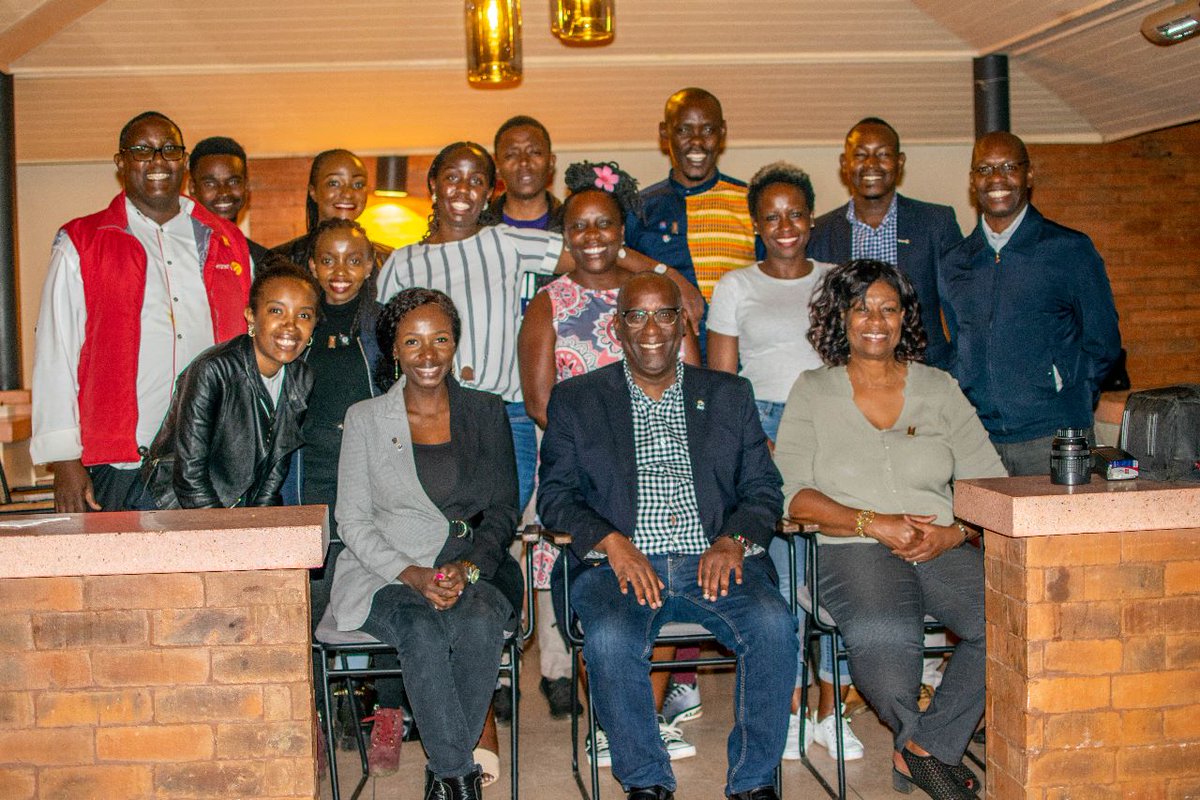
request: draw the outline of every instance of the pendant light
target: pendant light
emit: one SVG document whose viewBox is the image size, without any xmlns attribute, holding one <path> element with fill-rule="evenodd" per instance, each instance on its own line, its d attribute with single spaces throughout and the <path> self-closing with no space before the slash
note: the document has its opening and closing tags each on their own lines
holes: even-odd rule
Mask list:
<svg viewBox="0 0 1200 800">
<path fill-rule="evenodd" d="M 464 0 L 467 41 L 467 81 L 474 86 L 500 86 L 520 82 L 522 74 L 521 24 L 520 0 Z"/>
<path fill-rule="evenodd" d="M 551 29 L 553 34 L 566 44 L 601 45 L 611 42 L 614 37 L 615 0 L 551 0 Z"/>
</svg>

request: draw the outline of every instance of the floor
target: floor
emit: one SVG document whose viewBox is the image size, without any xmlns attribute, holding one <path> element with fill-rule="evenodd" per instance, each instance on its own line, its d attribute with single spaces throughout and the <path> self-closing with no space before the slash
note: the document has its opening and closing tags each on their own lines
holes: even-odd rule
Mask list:
<svg viewBox="0 0 1200 800">
<path fill-rule="evenodd" d="M 571 800 L 580 797 L 570 770 L 570 720 L 552 720 L 538 686 L 539 678 L 536 645 L 531 645 L 523 660 L 520 732 L 520 796 L 532 800 Z M 672 762 L 678 785 L 677 800 L 724 797 L 725 743 L 732 720 L 732 672 L 713 672 L 699 675 L 705 714 L 698 720 L 681 724 L 686 739 L 697 746 L 698 756 Z M 890 733 L 869 710 L 854 719 L 851 726 L 867 748 L 864 759 L 847 763 L 848 796 L 868 800 L 898 797 L 890 784 Z M 395 775 L 368 781 L 361 796 L 373 800 L 413 800 L 421 797 L 425 758 L 418 742 L 405 742 L 401 754 L 401 770 Z M 783 796 L 789 800 L 828 797 L 799 761 L 785 761 L 783 769 Z M 347 800 L 360 774 L 357 752 L 342 752 L 338 760 L 343 799 Z M 503 774 L 499 781 L 483 793 L 492 800 L 509 797 L 508 729 L 500 730 Z M 604 800 L 618 800 L 624 796 L 609 769 L 601 769 L 601 795 Z M 818 746 L 811 759 L 833 785 L 836 781 L 835 761 Z M 328 779 L 322 783 L 322 797 L 330 797 Z M 586 763 L 581 754 L 585 782 L 589 780 Z"/>
</svg>

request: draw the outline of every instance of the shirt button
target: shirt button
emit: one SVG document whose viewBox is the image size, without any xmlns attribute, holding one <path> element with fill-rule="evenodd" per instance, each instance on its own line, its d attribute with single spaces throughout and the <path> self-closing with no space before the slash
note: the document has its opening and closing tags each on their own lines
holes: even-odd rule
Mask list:
<svg viewBox="0 0 1200 800">
<path fill-rule="evenodd" d="M 677 524 L 677 516 L 675 515 L 671 515 L 669 519 L 669 522 L 671 526 L 676 526 Z"/>
<path fill-rule="evenodd" d="M 179 302 L 179 298 L 177 297 L 173 297 L 173 302 Z"/>
<path fill-rule="evenodd" d="M 167 260 L 166 264 L 171 265 L 174 263 L 170 260 Z"/>
<path fill-rule="evenodd" d="M 177 334 L 177 339 L 182 340 L 183 337 L 182 334 Z"/>
</svg>

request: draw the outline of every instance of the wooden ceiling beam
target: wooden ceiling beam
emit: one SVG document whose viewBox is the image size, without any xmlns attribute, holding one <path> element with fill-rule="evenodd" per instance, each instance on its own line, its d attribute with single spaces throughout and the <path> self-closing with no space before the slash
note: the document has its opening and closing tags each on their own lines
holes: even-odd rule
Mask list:
<svg viewBox="0 0 1200 800">
<path fill-rule="evenodd" d="M 0 69 L 7 72 L 13 62 L 45 42 L 69 25 L 102 4 L 105 0 L 46 0 L 0 34 Z"/>
</svg>

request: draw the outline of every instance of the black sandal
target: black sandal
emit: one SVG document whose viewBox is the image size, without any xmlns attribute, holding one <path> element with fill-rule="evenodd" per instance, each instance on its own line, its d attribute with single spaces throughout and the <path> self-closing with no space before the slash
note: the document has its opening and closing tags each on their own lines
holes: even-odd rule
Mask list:
<svg viewBox="0 0 1200 800">
<path fill-rule="evenodd" d="M 935 800 L 975 800 L 975 793 L 966 787 L 952 765 L 942 762 L 933 756 L 919 756 L 903 747 L 900 753 L 911 775 L 905 775 L 893 766 L 893 788 L 900 793 L 911 793 L 914 787 L 919 788 Z"/>
<path fill-rule="evenodd" d="M 947 764 L 951 773 L 960 784 L 969 791 L 977 795 L 981 788 L 981 784 L 978 778 L 972 770 L 963 763 L 955 764 Z"/>
</svg>

